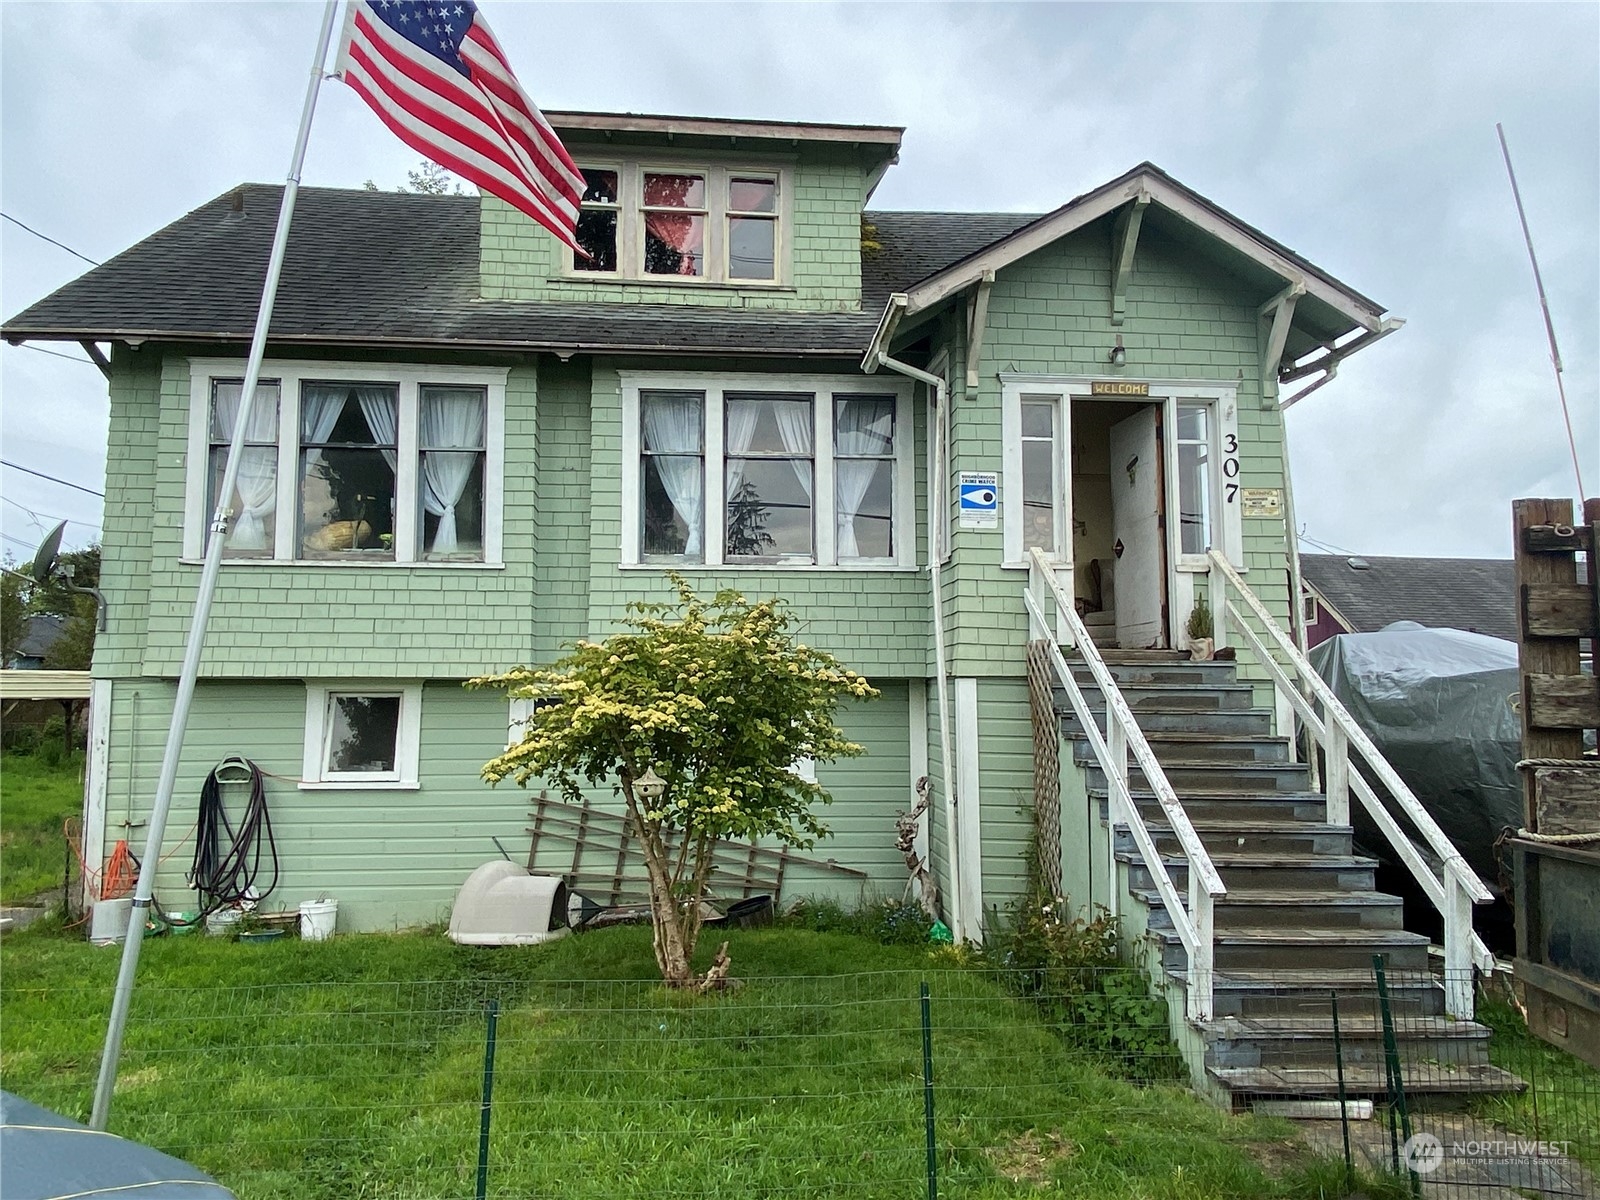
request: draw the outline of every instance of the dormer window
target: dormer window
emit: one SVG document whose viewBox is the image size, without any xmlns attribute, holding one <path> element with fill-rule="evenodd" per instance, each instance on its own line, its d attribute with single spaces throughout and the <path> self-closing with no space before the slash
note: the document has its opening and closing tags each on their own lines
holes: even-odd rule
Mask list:
<svg viewBox="0 0 1600 1200">
<path fill-rule="evenodd" d="M 569 270 L 577 278 L 749 285 L 782 283 L 785 275 L 783 224 L 787 217 L 787 169 L 759 170 L 623 162 L 583 166 L 586 187 L 577 229 L 578 242 L 590 256 L 571 255 Z"/>
</svg>

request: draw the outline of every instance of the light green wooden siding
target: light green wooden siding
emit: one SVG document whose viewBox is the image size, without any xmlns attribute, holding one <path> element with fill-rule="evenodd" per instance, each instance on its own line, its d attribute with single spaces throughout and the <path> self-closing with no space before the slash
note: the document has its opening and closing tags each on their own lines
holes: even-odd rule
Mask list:
<svg viewBox="0 0 1600 1200">
<path fill-rule="evenodd" d="M 1026 855 L 1033 828 L 1033 761 L 1031 722 L 1026 679 L 984 678 L 978 681 L 979 790 L 985 924 L 992 909 L 1004 923 L 1007 905 L 1023 891 L 1026 875 Z"/>
<path fill-rule="evenodd" d="M 96 676 L 107 678 L 137 673 L 142 656 L 151 590 L 151 546 L 155 511 L 161 395 L 160 357 L 153 351 L 135 352 L 118 344 L 113 346 L 113 371 L 109 389 L 109 417 L 106 500 L 102 524 L 102 570 L 100 586 L 107 599 L 107 627 L 96 639 L 93 669 Z"/>
<path fill-rule="evenodd" d="M 588 635 L 591 475 L 594 469 L 590 435 L 589 402 L 590 372 L 587 358 L 564 364 L 546 358 L 541 364 L 538 416 L 538 482 L 536 498 L 535 557 L 531 603 L 525 617 L 531 627 L 531 649 L 534 660 L 544 664 L 557 659 L 568 645 Z M 508 458 L 507 474 L 520 473 L 523 467 Z"/>
<path fill-rule="evenodd" d="M 512 847 L 526 845 L 524 799 L 514 787 L 491 789 L 477 777 L 481 764 L 503 748 L 506 722 L 505 701 L 491 694 L 467 693 L 451 682 L 423 688 L 419 789 L 408 791 L 301 790 L 294 781 L 301 777 L 307 690 L 301 682 L 203 682 L 197 690 L 165 841 L 167 857 L 157 877 L 157 896 L 167 908 L 192 907 L 193 896 L 182 881 L 193 857 L 193 829 L 203 777 L 223 757 L 233 753 L 251 758 L 269 774 L 266 789 L 281 871 L 267 909 L 290 908 L 326 893 L 340 902 L 340 929 L 377 929 L 445 920 L 458 887 L 473 868 L 497 855 L 491 835 Z M 112 699 L 111 772 L 107 794 L 107 843 L 122 835 L 123 819 L 144 820 L 153 791 L 175 689 L 168 682 L 142 680 L 116 684 Z M 242 789 L 229 789 L 226 802 L 232 815 L 242 810 Z M 134 852 L 142 852 L 145 829 L 138 828 L 130 839 Z"/>
<path fill-rule="evenodd" d="M 493 197 L 481 197 L 480 287 L 484 299 L 675 305 L 722 308 L 851 311 L 860 308 L 860 215 L 865 195 L 866 172 L 858 155 L 846 148 L 804 147 L 793 169 L 792 250 L 791 286 L 768 288 L 696 284 L 599 282 L 563 276 L 561 249 L 554 237 L 516 209 Z M 583 147 L 573 147 L 574 157 L 583 160 Z M 607 158 L 618 152 L 613 147 L 601 151 Z"/>
<path fill-rule="evenodd" d="M 194 826 L 202 781 L 220 759 L 232 753 L 250 758 L 268 773 L 266 791 L 281 869 L 268 909 L 290 908 L 326 893 L 340 901 L 340 929 L 377 929 L 447 920 L 456 892 L 471 870 L 498 855 L 491 838 L 497 836 L 516 857 L 526 852 L 528 793 L 508 782 L 492 789 L 479 778 L 480 767 L 504 747 L 507 711 L 500 693 L 466 692 L 453 682 L 430 683 L 423 688 L 418 790 L 303 790 L 296 785 L 302 769 L 307 694 L 303 682 L 203 682 L 197 689 L 157 880 L 157 898 L 170 909 L 194 907 L 183 877 L 192 862 Z M 787 878 L 786 895 L 827 894 L 853 902 L 866 892 L 898 895 L 906 872 L 893 844 L 895 813 L 909 806 L 909 731 L 905 685 L 890 681 L 879 701 L 850 703 L 841 714 L 841 725 L 868 750 L 866 756 L 819 767 L 819 779 L 835 798 L 821 813 L 834 834 L 810 853 L 870 872 L 867 884 L 828 872 L 794 865 Z M 107 789 L 106 852 L 119 837 L 128 837 L 135 853 L 142 853 L 146 827 L 125 825 L 147 819 L 175 691 L 170 681 L 121 680 L 113 686 L 110 770 Z M 619 805 L 608 789 L 597 789 L 593 801 L 609 809 Z M 241 811 L 244 797 L 229 789 L 225 800 L 232 815 Z"/>
<path fill-rule="evenodd" d="M 537 372 L 532 367 L 512 369 L 507 386 L 505 432 L 504 568 L 227 564 L 221 574 L 201 672 L 208 677 L 264 678 L 336 673 L 391 678 L 462 677 L 528 661 L 532 654 L 538 479 L 536 417 Z M 112 391 L 112 422 L 130 427 L 130 455 L 114 452 L 108 465 L 108 521 L 133 552 L 108 580 L 107 595 L 111 621 L 101 672 L 177 675 L 200 569 L 182 562 L 190 376 L 186 357 L 171 353 L 160 365 L 160 407 L 153 466 L 135 437 L 156 419 L 149 396 L 150 370 L 119 370 Z"/>
<path fill-rule="evenodd" d="M 871 677 L 920 677 L 926 673 L 931 640 L 926 570 L 854 571 L 836 569 L 749 571 L 684 567 L 678 569 L 703 596 L 727 586 L 754 598 L 777 596 L 789 602 L 799 636 L 808 644 L 837 655 L 847 666 Z M 597 363 L 594 373 L 591 420 L 593 466 L 590 491 L 589 632 L 598 637 L 617 629 L 629 601 L 673 599 L 664 572 L 645 568 L 620 569 L 621 549 L 621 391 L 616 370 Z M 917 496 L 925 492 L 925 413 L 915 404 L 914 469 Z M 919 499 L 916 526 L 919 562 L 925 560 L 926 532 L 924 506 Z"/>
<path fill-rule="evenodd" d="M 1262 408 L 1256 309 L 1265 299 L 1151 228 L 1140 237 L 1125 324 L 1110 325 L 1110 235 L 1108 222 L 1098 222 L 1000 271 L 992 289 L 975 393 L 965 389 L 964 331 L 953 321 L 941 326 L 940 338 L 952 352 L 952 476 L 962 470 L 1003 470 L 1000 373 L 1201 380 L 1236 383 L 1242 487 L 1283 487 L 1281 458 L 1282 422 L 1276 408 Z M 1027 628 L 1020 596 L 1026 573 L 1002 568 L 1002 532 L 954 530 L 944 598 L 953 675 L 1021 675 Z M 1248 582 L 1280 620 L 1287 620 L 1287 546 L 1284 520 L 1246 518 L 1243 527 Z M 1118 332 L 1127 350 L 1127 367 L 1113 372 L 1106 359 Z"/>
</svg>

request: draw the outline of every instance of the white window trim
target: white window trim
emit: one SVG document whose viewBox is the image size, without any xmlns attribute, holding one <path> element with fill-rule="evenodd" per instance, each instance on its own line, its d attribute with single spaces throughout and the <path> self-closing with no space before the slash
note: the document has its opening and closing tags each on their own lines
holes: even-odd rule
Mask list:
<svg viewBox="0 0 1600 1200">
<path fill-rule="evenodd" d="M 774 289 L 792 287 L 793 166 L 785 161 L 753 159 L 722 162 L 700 158 L 686 159 L 593 156 L 580 154 L 576 157 L 580 168 L 618 172 L 617 270 L 613 272 L 578 271 L 570 246 L 561 248 L 561 277 L 569 281 L 695 287 Z M 643 175 L 647 173 L 704 175 L 707 190 L 704 276 L 657 275 L 644 273 Z M 728 179 L 747 175 L 772 175 L 778 182 L 775 277 L 767 280 L 731 277 L 727 270 L 726 239 Z"/>
<path fill-rule="evenodd" d="M 1069 414 L 1071 400 L 1091 398 L 1091 377 L 1001 373 L 1003 464 L 1001 511 L 1004 545 L 1002 567 L 1025 570 L 1029 565 L 1022 542 L 1022 505 L 1011 502 L 1021 494 L 1021 401 L 1024 396 L 1054 396 L 1058 405 L 1059 460 L 1068 466 L 1062 488 L 1070 510 L 1071 435 Z M 1240 448 L 1237 415 L 1237 385 L 1208 381 L 1151 379 L 1148 403 L 1163 403 L 1165 428 L 1176 431 L 1177 404 L 1209 404 L 1212 418 L 1210 423 L 1215 469 L 1209 472 L 1212 495 L 1212 538 L 1227 561 L 1241 572 L 1245 570 L 1240 498 L 1237 490 L 1231 499 L 1225 499 L 1225 482 L 1242 483 L 1242 477 L 1225 481 L 1222 466 L 1229 438 Z M 1164 438 L 1167 512 L 1177 513 L 1176 436 Z M 1205 572 L 1207 560 L 1204 555 L 1179 555 L 1173 542 L 1172 562 L 1176 571 Z M 1058 547 L 1057 560 L 1070 566 L 1070 520 L 1064 521 L 1066 548 Z M 1169 521 L 1169 537 L 1176 523 Z"/>
<path fill-rule="evenodd" d="M 530 698 L 511 697 L 508 702 L 507 742 L 506 747 L 507 751 L 521 744 L 526 733 L 526 724 L 533 714 L 537 706 L 537 700 Z"/>
<path fill-rule="evenodd" d="M 420 788 L 419 773 L 422 685 L 418 683 L 395 683 L 391 681 L 352 680 L 323 683 L 307 683 L 306 727 L 301 780 L 298 785 L 301 790 L 416 790 Z M 325 770 L 328 729 L 327 715 L 331 697 L 337 695 L 398 696 L 401 700 L 396 739 L 396 770 L 388 773 L 331 774 Z"/>
<path fill-rule="evenodd" d="M 913 405 L 911 381 L 862 376 L 660 373 L 620 371 L 622 395 L 621 565 L 625 568 L 749 571 L 854 571 L 915 570 L 916 542 Z M 723 563 L 723 456 L 724 394 L 732 392 L 813 393 L 814 481 L 814 562 Z M 641 554 L 640 392 L 656 390 L 704 392 L 705 532 L 703 562 L 652 558 L 646 561 Z M 837 562 L 833 438 L 833 399 L 835 395 L 892 395 L 895 399 L 895 557 Z"/>
<path fill-rule="evenodd" d="M 454 562 L 428 559 L 419 553 L 416 504 L 396 504 L 395 559 L 375 563 L 349 559 L 303 559 L 297 557 L 298 520 L 276 520 L 272 556 L 224 558 L 225 565 L 294 566 L 373 569 L 394 568 L 496 569 L 503 566 L 505 423 L 506 384 L 510 369 L 408 364 L 267 360 L 261 368 L 260 379 L 280 382 L 277 514 L 299 514 L 299 416 L 301 384 L 306 381 L 350 381 L 397 384 L 399 392 L 396 495 L 414 499 L 420 484 L 418 409 L 421 385 L 430 384 L 481 387 L 486 391 L 485 455 L 484 556 L 482 561 Z M 213 380 L 244 378 L 246 363 L 240 359 L 190 358 L 190 389 L 183 560 L 195 564 L 203 559 L 211 514 L 207 509 L 210 404 Z"/>
</svg>

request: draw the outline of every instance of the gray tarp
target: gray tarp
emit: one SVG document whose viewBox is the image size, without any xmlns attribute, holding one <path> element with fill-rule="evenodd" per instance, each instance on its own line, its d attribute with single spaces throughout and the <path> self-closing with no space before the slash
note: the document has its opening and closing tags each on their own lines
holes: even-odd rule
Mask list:
<svg viewBox="0 0 1600 1200">
<path fill-rule="evenodd" d="M 1522 825 L 1522 791 L 1515 765 L 1520 756 L 1520 715 L 1511 707 L 1519 688 L 1516 644 L 1475 633 L 1398 622 L 1376 633 L 1339 635 L 1310 650 L 1312 664 L 1476 872 L 1493 886 L 1498 874 L 1492 847 L 1503 827 Z M 1369 850 L 1393 861 L 1394 855 L 1383 838 L 1370 835 L 1361 839 Z M 1358 801 L 1351 803 L 1359 834 L 1364 830 Z"/>
<path fill-rule="evenodd" d="M 0 1090 L 0 1195 L 6 1200 L 56 1200 L 67 1197 L 87 1199 L 112 1196 L 152 1200 L 236 1200 L 234 1193 L 191 1165 L 142 1144 L 94 1130 L 12 1094 Z"/>
</svg>

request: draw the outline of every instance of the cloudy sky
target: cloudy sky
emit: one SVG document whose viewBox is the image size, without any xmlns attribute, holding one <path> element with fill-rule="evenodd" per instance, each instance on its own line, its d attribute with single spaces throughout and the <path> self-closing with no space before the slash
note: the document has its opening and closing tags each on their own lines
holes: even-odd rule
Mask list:
<svg viewBox="0 0 1600 1200">
<path fill-rule="evenodd" d="M 882 208 L 1044 211 L 1148 158 L 1408 320 L 1405 330 L 1353 358 L 1336 381 L 1292 409 L 1289 425 L 1300 522 L 1310 540 L 1369 554 L 1508 556 L 1509 500 L 1577 491 L 1538 305 L 1493 126 L 1506 126 L 1560 341 L 1581 463 L 1590 495 L 1600 493 L 1600 306 L 1600 5 L 1486 4 L 568 5 L 489 0 L 487 13 L 532 96 L 545 107 L 906 125 L 904 152 L 873 201 Z M 283 180 L 322 6 L 309 3 L 86 4 L 2 1 L 0 20 L 0 209 L 93 260 L 107 258 L 238 182 Z M 5 460 L 97 489 L 105 476 L 106 405 L 102 378 L 93 366 L 10 345 L 0 350 L 0 442 Z M 398 184 L 415 161 L 345 87 L 324 88 L 303 180 L 318 185 Z M 69 517 L 72 544 L 98 535 L 98 499 L 5 467 L 0 522 L 6 551 L 21 556 L 53 517 Z M 0 306 L 8 317 L 88 268 L 86 263 L 3 221 Z"/>
</svg>

